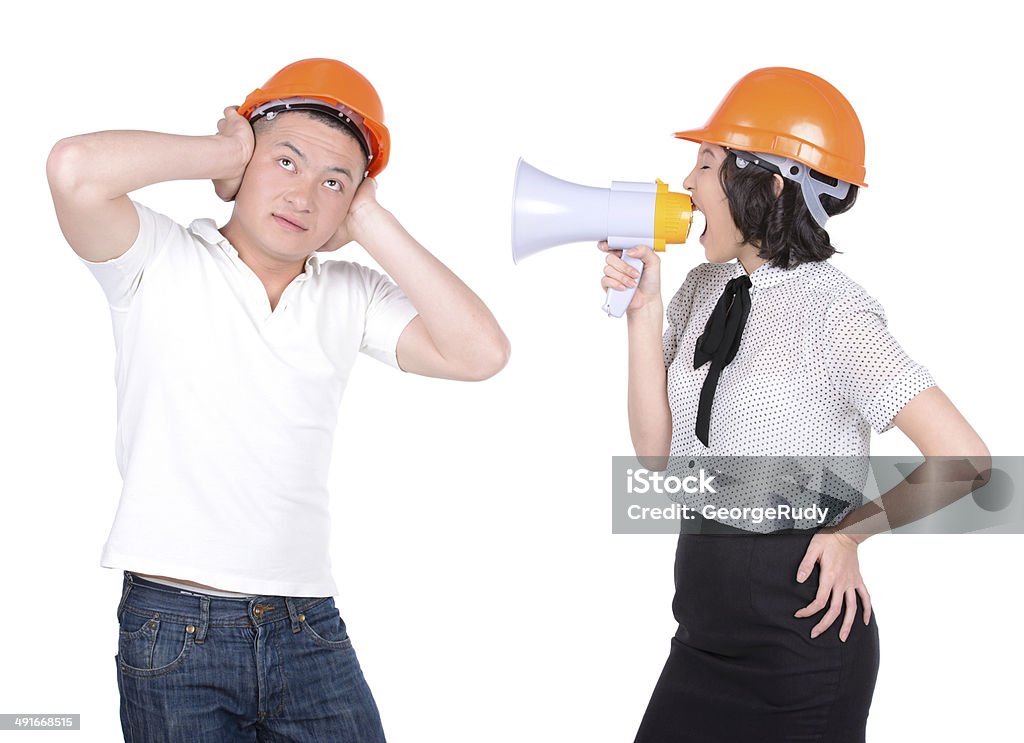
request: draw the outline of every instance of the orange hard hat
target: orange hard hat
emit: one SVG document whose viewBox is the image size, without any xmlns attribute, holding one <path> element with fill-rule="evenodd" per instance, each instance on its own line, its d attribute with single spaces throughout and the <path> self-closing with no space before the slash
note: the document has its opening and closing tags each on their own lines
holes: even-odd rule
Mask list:
<svg viewBox="0 0 1024 743">
<path fill-rule="evenodd" d="M 389 131 L 385 125 L 383 107 L 377 92 L 369 81 L 355 69 L 339 61 L 325 58 L 312 58 L 298 61 L 288 65 L 275 74 L 261 87 L 249 94 L 238 110 L 239 115 L 251 120 L 263 115 L 272 116 L 288 110 L 328 109 L 347 125 L 364 145 L 368 160 L 367 176 L 374 176 L 384 169 L 389 159 L 390 145 Z"/>
<path fill-rule="evenodd" d="M 755 70 L 738 81 L 726 95 L 703 128 L 677 132 L 674 136 L 696 142 L 708 142 L 746 152 L 764 153 L 794 160 L 832 178 L 865 187 L 865 142 L 860 122 L 852 106 L 838 90 L 826 81 L 810 73 L 792 68 L 775 67 Z"/>
</svg>

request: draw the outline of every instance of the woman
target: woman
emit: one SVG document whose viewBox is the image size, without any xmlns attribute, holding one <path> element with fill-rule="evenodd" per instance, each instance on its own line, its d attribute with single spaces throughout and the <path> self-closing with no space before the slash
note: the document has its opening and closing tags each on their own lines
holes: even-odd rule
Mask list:
<svg viewBox="0 0 1024 743">
<path fill-rule="evenodd" d="M 627 312 L 629 339 L 629 421 L 634 450 L 647 466 L 664 470 L 666 463 L 723 456 L 867 457 L 871 432 L 900 427 L 925 455 L 988 456 L 986 446 L 935 383 L 927 369 L 909 358 L 886 329 L 883 307 L 826 260 L 835 252 L 824 226 L 829 216 L 849 210 L 864 179 L 864 143 L 859 121 L 847 100 L 826 81 L 800 70 L 773 68 L 754 71 L 736 83 L 704 127 L 675 135 L 701 144 L 696 165 L 684 183 L 708 224 L 700 239 L 709 262 L 693 268 L 669 305 L 663 336 L 659 259 L 647 246 L 629 249 L 645 263 L 641 276 L 609 248 L 602 288 L 638 287 Z M 684 520 L 676 553 L 674 614 L 680 625 L 639 730 L 636 742 L 705 741 L 773 743 L 777 741 L 863 741 L 879 663 L 878 631 L 856 553 L 867 533 L 840 533 L 860 503 L 858 498 L 829 500 L 832 512 L 823 526 L 807 519 L 776 522 Z"/>
</svg>

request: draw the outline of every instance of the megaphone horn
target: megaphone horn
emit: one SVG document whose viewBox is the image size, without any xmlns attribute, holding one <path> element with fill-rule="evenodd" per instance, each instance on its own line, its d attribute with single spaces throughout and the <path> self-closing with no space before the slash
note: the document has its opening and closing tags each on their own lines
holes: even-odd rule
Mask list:
<svg viewBox="0 0 1024 743">
<path fill-rule="evenodd" d="M 570 243 L 607 239 L 610 248 L 623 250 L 641 244 L 649 245 L 658 251 L 663 251 L 667 243 L 678 244 L 686 241 L 693 218 L 692 201 L 688 195 L 668 191 L 667 185 L 658 180 L 653 183 L 613 181 L 610 188 L 589 187 L 558 179 L 530 165 L 520 158 L 517 166 L 513 197 L 512 220 L 512 249 L 514 262 L 549 248 Z M 603 308 L 610 316 L 621 317 L 632 299 L 636 287 L 623 290 L 610 289 Z M 643 265 L 640 259 L 623 254 L 623 260 L 642 273 Z"/>
</svg>

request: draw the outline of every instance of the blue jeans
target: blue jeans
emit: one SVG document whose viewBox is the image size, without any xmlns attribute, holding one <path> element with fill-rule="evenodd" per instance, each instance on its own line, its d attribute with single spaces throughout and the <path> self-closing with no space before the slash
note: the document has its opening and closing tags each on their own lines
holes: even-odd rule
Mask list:
<svg viewBox="0 0 1024 743">
<path fill-rule="evenodd" d="M 231 598 L 192 593 L 146 580 L 124 570 L 123 593 L 118 609 L 119 639 L 116 661 L 122 729 L 127 743 L 339 742 L 374 743 L 385 741 L 376 704 L 365 681 L 345 626 L 332 597 L 259 596 L 254 598 Z"/>
</svg>

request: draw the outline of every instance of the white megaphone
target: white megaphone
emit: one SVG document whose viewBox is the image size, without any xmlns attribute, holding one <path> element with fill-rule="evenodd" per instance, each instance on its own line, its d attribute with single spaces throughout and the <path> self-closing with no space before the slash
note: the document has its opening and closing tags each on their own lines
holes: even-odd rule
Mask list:
<svg viewBox="0 0 1024 743">
<path fill-rule="evenodd" d="M 589 187 L 558 179 L 530 165 L 520 158 L 516 171 L 512 215 L 512 248 L 514 261 L 555 246 L 578 242 L 607 239 L 610 249 L 624 249 L 643 244 L 663 252 L 667 243 L 680 244 L 686 241 L 693 218 L 692 202 L 688 194 L 669 192 L 666 184 L 657 179 L 654 183 L 613 181 L 610 188 Z M 603 309 L 611 316 L 622 317 L 637 288 L 631 287 L 624 290 L 609 289 Z M 623 260 L 642 273 L 643 261 L 623 253 Z"/>
</svg>

